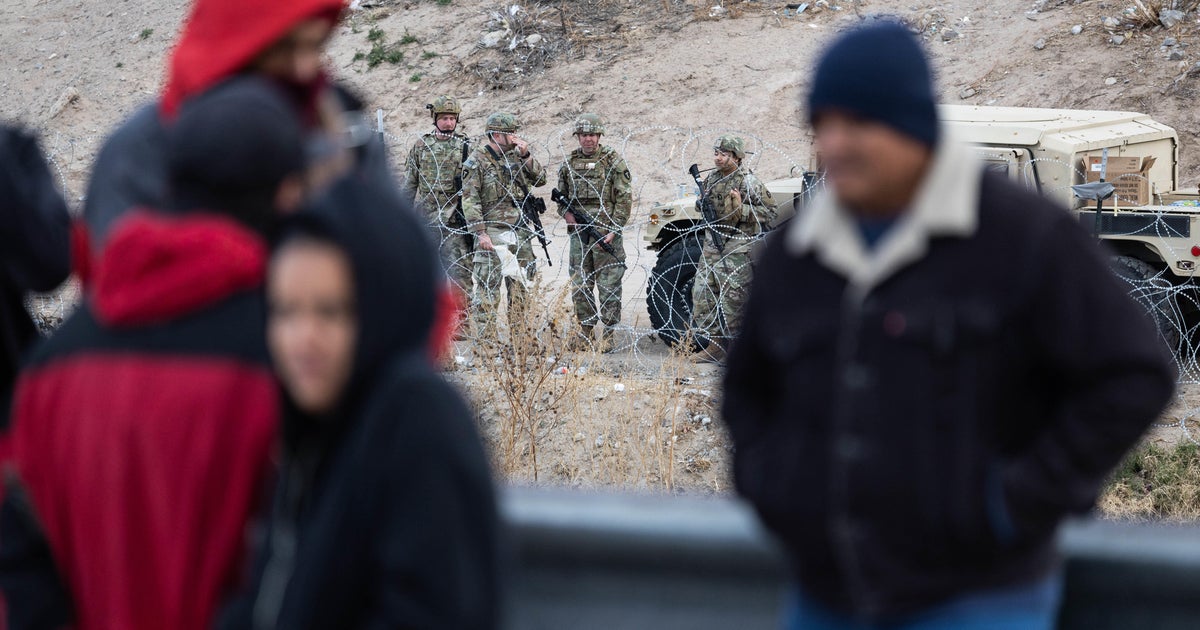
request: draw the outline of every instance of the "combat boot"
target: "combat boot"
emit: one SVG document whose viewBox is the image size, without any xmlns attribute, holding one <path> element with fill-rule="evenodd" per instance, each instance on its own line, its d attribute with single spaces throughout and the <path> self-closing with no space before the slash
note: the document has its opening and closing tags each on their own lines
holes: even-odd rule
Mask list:
<svg viewBox="0 0 1200 630">
<path fill-rule="evenodd" d="M 571 352 L 585 352 L 593 349 L 594 331 L 593 326 L 581 326 L 581 331 L 571 338 L 568 344 L 567 350 Z"/>
<path fill-rule="evenodd" d="M 714 341 L 710 341 L 705 347 L 698 351 L 694 358 L 694 363 L 701 364 L 705 363 L 723 365 L 726 358 L 726 353 L 723 347 Z"/>
<path fill-rule="evenodd" d="M 614 328 L 606 326 L 601 333 L 598 349 L 599 353 L 610 353 L 616 348 L 615 337 L 615 332 Z"/>
</svg>

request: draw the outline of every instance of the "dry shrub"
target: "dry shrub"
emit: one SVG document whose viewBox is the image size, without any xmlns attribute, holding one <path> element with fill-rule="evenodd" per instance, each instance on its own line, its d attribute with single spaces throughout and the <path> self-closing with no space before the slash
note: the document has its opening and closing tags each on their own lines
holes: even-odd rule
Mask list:
<svg viewBox="0 0 1200 630">
<path fill-rule="evenodd" d="M 569 286 L 551 292 L 536 282 L 530 291 L 524 320 L 532 325 L 502 332 L 499 340 L 474 339 L 475 371 L 459 370 L 451 376 L 465 388 L 474 402 L 483 436 L 487 441 L 498 476 L 508 482 L 651 491 L 696 490 L 715 493 L 728 489 L 728 440 L 716 421 L 714 393 L 694 384 L 692 361 L 672 354 L 656 367 L 637 362 L 626 348 L 610 355 L 565 350 L 578 329 L 569 298 Z"/>
<path fill-rule="evenodd" d="M 486 21 L 480 36 L 485 38 L 491 33 L 504 34 L 499 44 L 492 48 L 480 47 L 471 62 L 464 64 L 463 70 L 478 77 L 489 89 L 500 90 L 511 89 L 519 85 L 526 77 L 539 72 L 555 63 L 593 53 L 603 55 L 615 46 L 620 47 L 632 36 L 628 24 L 670 26 L 692 10 L 683 0 L 662 0 L 656 3 L 625 0 L 507 0 L 485 11 Z M 654 14 L 651 20 L 643 16 L 648 12 Z M 662 20 L 664 15 L 675 19 Z"/>
<path fill-rule="evenodd" d="M 1164 446 L 1145 444 L 1131 452 L 1113 474 L 1098 503 L 1101 512 L 1106 517 L 1124 519 L 1162 519 L 1170 521 L 1194 521 L 1200 518 L 1200 447 L 1190 441 L 1178 445 Z"/>
<path fill-rule="evenodd" d="M 1133 0 L 1133 10 L 1124 16 L 1124 20 L 1139 28 L 1151 28 L 1160 24 L 1160 18 L 1163 11 L 1175 10 L 1187 13 L 1194 11 L 1200 6 L 1200 0 Z"/>
<path fill-rule="evenodd" d="M 538 446 L 563 424 L 562 408 L 572 406 L 580 393 L 577 382 L 559 373 L 558 357 L 564 356 L 571 323 L 566 290 L 550 295 L 538 278 L 528 290 L 522 319 L 526 324 L 508 328 L 506 338 L 475 339 L 476 352 L 482 365 L 479 380 L 468 386 L 474 396 L 486 436 L 490 437 L 497 470 L 508 476 L 527 476 L 535 482 L 539 480 Z M 497 313 L 498 320 L 504 321 L 506 313 Z M 531 322 L 542 322 L 536 328 Z"/>
</svg>

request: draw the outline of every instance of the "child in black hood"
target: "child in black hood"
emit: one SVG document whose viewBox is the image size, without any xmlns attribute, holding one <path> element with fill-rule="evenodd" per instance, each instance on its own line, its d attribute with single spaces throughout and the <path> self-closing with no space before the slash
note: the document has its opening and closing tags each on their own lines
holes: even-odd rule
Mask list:
<svg viewBox="0 0 1200 630">
<path fill-rule="evenodd" d="M 313 209 L 295 216 L 285 229 L 272 257 L 268 278 L 268 340 L 285 391 L 284 458 L 278 489 L 249 596 L 229 607 L 222 626 L 232 628 L 492 628 L 498 624 L 497 514 L 488 464 L 470 412 L 459 394 L 434 371 L 430 351 L 438 291 L 444 282 L 432 245 L 409 208 L 392 192 L 349 180 L 338 185 Z"/>
</svg>

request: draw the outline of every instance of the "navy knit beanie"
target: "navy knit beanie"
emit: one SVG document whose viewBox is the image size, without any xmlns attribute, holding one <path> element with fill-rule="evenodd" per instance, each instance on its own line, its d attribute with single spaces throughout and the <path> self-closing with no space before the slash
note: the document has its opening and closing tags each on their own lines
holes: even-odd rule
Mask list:
<svg viewBox="0 0 1200 630">
<path fill-rule="evenodd" d="M 855 29 L 843 35 L 831 45 L 820 60 L 809 96 L 808 108 L 811 123 L 821 111 L 832 109 L 843 111 L 885 124 L 932 147 L 938 143 L 938 122 L 930 69 L 920 45 L 907 28 L 897 22 L 884 22 Z"/>
</svg>

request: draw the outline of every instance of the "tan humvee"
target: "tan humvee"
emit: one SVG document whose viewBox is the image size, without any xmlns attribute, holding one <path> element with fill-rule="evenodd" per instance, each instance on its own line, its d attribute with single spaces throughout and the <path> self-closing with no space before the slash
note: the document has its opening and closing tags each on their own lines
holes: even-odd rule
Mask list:
<svg viewBox="0 0 1200 630">
<path fill-rule="evenodd" d="M 1078 212 L 1081 223 L 1113 248 L 1113 270 L 1130 283 L 1131 293 L 1154 315 L 1167 342 L 1177 348 L 1184 334 L 1183 311 L 1194 310 L 1195 300 L 1174 300 L 1179 285 L 1187 285 L 1200 261 L 1200 207 L 1196 188 L 1183 189 L 1178 178 L 1178 136 L 1175 130 L 1143 114 L 1128 112 L 942 105 L 939 113 L 953 137 L 976 146 L 986 165 Z M 699 256 L 698 233 L 703 221 L 692 196 L 652 206 L 644 238 L 648 249 L 659 251 L 658 262 L 650 276 L 647 303 L 651 321 L 663 339 L 673 344 L 687 327 L 690 312 L 690 288 Z M 807 194 L 820 181 L 818 173 L 810 172 L 766 184 L 778 204 L 779 224 L 801 209 Z M 1075 199 L 1071 186 L 1099 179 L 1101 175 L 1116 186 L 1116 195 L 1104 201 L 1100 221 L 1096 221 L 1095 202 Z"/>
</svg>

